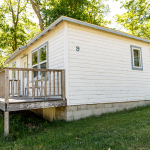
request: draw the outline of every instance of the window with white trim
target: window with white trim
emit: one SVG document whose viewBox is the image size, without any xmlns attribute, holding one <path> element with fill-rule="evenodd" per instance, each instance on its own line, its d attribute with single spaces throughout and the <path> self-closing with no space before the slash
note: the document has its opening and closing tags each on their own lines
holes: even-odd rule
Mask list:
<svg viewBox="0 0 150 150">
<path fill-rule="evenodd" d="M 142 52 L 141 47 L 131 46 L 131 51 L 132 65 L 132 69 L 135 70 L 143 70 L 142 57 Z"/>
<path fill-rule="evenodd" d="M 32 52 L 32 68 L 46 69 L 47 67 L 47 43 L 42 46 L 38 48 Z M 35 72 L 34 75 L 35 78 L 37 76 L 37 72 Z M 45 77 L 45 72 L 43 72 L 43 77 Z"/>
</svg>

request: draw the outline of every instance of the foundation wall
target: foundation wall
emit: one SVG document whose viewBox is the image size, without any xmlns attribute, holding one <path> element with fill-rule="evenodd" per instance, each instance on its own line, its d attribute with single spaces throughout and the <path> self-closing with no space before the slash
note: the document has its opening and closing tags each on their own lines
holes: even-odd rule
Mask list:
<svg viewBox="0 0 150 150">
<path fill-rule="evenodd" d="M 150 101 L 148 101 L 144 100 L 146 101 L 142 101 L 126 102 L 122 102 L 110 103 L 92 104 L 78 105 L 62 107 L 56 107 L 44 109 L 38 110 L 33 110 L 33 112 L 41 116 L 45 119 L 49 121 L 58 120 L 67 120 L 65 121 L 77 120 L 83 118 L 84 118 L 95 115 L 100 115 L 106 113 L 114 112 L 119 111 L 121 111 L 125 109 L 129 109 L 134 108 L 139 106 L 143 106 L 150 105 Z"/>
</svg>

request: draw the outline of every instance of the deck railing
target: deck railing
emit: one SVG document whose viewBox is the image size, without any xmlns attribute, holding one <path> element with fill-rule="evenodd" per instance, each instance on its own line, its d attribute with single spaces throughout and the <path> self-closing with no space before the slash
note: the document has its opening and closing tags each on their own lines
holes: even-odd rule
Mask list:
<svg viewBox="0 0 150 150">
<path fill-rule="evenodd" d="M 9 102 L 9 98 L 24 98 L 22 99 L 29 98 L 33 98 L 31 99 L 40 98 L 45 98 L 43 99 L 50 98 L 63 98 L 61 99 L 65 100 L 65 71 L 61 69 L 42 69 L 22 68 L 9 68 L 7 67 L 0 71 L 0 97 L 5 98 L 5 102 Z"/>
</svg>

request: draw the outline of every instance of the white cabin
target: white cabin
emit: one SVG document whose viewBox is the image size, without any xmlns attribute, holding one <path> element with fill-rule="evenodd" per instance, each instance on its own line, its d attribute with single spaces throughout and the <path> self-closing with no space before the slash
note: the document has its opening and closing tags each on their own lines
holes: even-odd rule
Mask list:
<svg viewBox="0 0 150 150">
<path fill-rule="evenodd" d="M 150 48 L 150 40 L 145 39 L 122 32 L 88 23 L 68 17 L 62 16 L 53 23 L 37 36 L 26 45 L 15 51 L 6 62 L 9 67 L 24 68 L 47 69 L 52 69 L 65 70 L 65 90 L 66 106 L 46 108 L 31 110 L 49 120 L 60 119 L 70 120 L 77 119 L 93 115 L 99 115 L 103 113 L 114 112 L 116 111 L 149 104 L 150 102 Z M 46 57 L 42 58 L 41 53 L 46 52 Z M 36 77 L 35 73 L 34 77 Z"/>
</svg>

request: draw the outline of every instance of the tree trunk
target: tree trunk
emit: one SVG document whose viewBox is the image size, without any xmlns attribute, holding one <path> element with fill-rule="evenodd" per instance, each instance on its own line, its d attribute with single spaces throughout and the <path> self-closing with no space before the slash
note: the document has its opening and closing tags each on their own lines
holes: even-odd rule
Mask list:
<svg viewBox="0 0 150 150">
<path fill-rule="evenodd" d="M 38 18 L 41 31 L 45 30 L 44 29 L 43 21 L 40 13 L 40 10 L 37 0 L 35 0 L 35 3 L 33 2 L 34 0 L 30 0 L 30 2 L 34 11 L 36 14 Z"/>
</svg>

